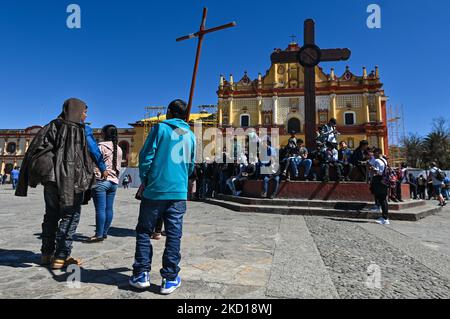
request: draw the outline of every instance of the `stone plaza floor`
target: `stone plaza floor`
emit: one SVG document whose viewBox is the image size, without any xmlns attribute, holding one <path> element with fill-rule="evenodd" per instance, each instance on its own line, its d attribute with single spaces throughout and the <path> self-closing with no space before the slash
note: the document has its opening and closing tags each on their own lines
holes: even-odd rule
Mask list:
<svg viewBox="0 0 450 319">
<path fill-rule="evenodd" d="M 155 253 L 151 275 L 152 286 L 147 291 L 137 292 L 128 286 L 135 245 L 134 230 L 137 221 L 139 202 L 134 199 L 135 190 L 119 190 L 116 199 L 115 216 L 109 237 L 104 243 L 84 244 L 81 239 L 94 234 L 95 217 L 93 204 L 83 207 L 82 216 L 74 244 L 73 255 L 83 259 L 80 288 L 69 287 L 66 281 L 69 274 L 62 271 L 53 272 L 38 265 L 40 258 L 40 234 L 44 208 L 42 188 L 31 190 L 27 198 L 14 197 L 9 185 L 0 187 L 0 298 L 186 298 L 398 298 L 450 298 L 450 208 L 418 222 L 392 222 L 392 226 L 379 226 L 372 221 L 308 216 L 289 216 L 272 214 L 239 213 L 200 202 L 188 202 L 188 211 L 185 217 L 181 267 L 182 287 L 169 297 L 158 294 L 161 279 L 159 274 L 164 240 L 153 241 Z"/>
</svg>

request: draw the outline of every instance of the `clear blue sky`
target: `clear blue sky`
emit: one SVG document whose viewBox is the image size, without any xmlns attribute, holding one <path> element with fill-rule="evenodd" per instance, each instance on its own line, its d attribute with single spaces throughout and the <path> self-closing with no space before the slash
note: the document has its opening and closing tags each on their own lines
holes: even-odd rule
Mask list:
<svg viewBox="0 0 450 319">
<path fill-rule="evenodd" d="M 407 130 L 424 134 L 429 130 L 431 118 L 439 116 L 450 118 L 450 0 L 421 1 L 413 0 L 309 0 L 246 0 L 168 0 L 162 1 L 124 0 L 69 0 L 10 1 L 0 0 L 0 90 L 1 128 L 21 128 L 36 124 L 44 124 L 58 114 L 64 99 L 74 96 L 84 99 L 90 107 L 89 120 L 96 128 L 111 122 L 122 127 L 144 117 L 144 105 L 167 105 L 170 100 L 181 97 L 187 99 L 196 45 L 195 39 L 177 44 L 174 39 L 199 28 L 202 7 L 206 5 L 209 9 L 208 27 L 236 20 L 238 27 L 208 36 L 205 42 L 199 74 L 195 105 L 217 103 L 216 91 L 220 74 L 233 74 L 238 81 L 246 69 L 252 79 L 270 67 L 270 53 L 275 47 L 285 48 L 290 40 L 289 36 L 294 33 L 302 40 L 303 19 L 311 17 L 316 20 L 317 42 L 322 48 L 347 47 L 352 48 L 352 59 L 348 62 L 333 63 L 339 74 L 343 72 L 347 63 L 355 73 L 361 74 L 363 65 L 370 69 L 379 64 L 386 92 L 392 105 L 404 104 Z M 82 30 L 71 30 L 66 27 L 66 7 L 71 3 L 80 4 L 82 11 Z M 382 28 L 378 30 L 368 29 L 366 7 L 372 3 L 380 4 L 382 11 Z M 333 64 L 322 64 L 327 72 Z"/>
</svg>

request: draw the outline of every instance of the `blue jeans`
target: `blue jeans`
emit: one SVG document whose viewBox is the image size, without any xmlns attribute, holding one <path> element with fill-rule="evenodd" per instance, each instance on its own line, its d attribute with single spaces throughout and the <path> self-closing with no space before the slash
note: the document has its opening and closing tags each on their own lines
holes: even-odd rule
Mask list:
<svg viewBox="0 0 450 319">
<path fill-rule="evenodd" d="M 294 176 L 298 177 L 299 171 L 300 168 L 304 167 L 304 176 L 306 179 L 309 175 L 311 170 L 312 164 L 312 160 L 310 159 L 305 159 L 298 157 L 294 160 L 295 165 L 291 165 L 294 167 Z"/>
<path fill-rule="evenodd" d="M 107 236 L 110 227 L 112 223 L 114 213 L 113 211 L 114 201 L 118 185 L 113 183 L 109 181 L 97 181 L 96 187 L 92 189 L 92 195 L 96 211 L 96 231 L 95 236 L 98 238 L 102 238 Z"/>
<path fill-rule="evenodd" d="M 41 251 L 43 255 L 53 255 L 58 259 L 66 259 L 71 255 L 73 240 L 78 225 L 80 220 L 81 209 L 81 205 L 83 201 L 83 194 L 75 194 L 74 205 L 70 207 L 60 207 L 60 198 L 58 194 L 58 189 L 55 183 L 47 183 L 44 187 L 45 213 L 42 225 L 42 244 Z"/>
<path fill-rule="evenodd" d="M 13 190 L 15 190 L 17 186 L 18 183 L 18 179 L 12 179 L 12 184 Z"/>
<path fill-rule="evenodd" d="M 133 267 L 133 274 L 138 275 L 143 272 L 151 270 L 153 251 L 150 238 L 160 217 L 163 218 L 166 235 L 165 249 L 163 254 L 162 267 L 160 271 L 162 277 L 170 281 L 175 280 L 180 270 L 179 265 L 181 258 L 180 252 L 182 235 L 183 217 L 186 211 L 186 201 L 182 200 L 164 200 L 156 201 L 143 198 L 140 206 L 139 219 L 136 229 L 136 244 L 135 261 Z"/>
<path fill-rule="evenodd" d="M 274 180 L 275 182 L 275 189 L 273 194 L 277 194 L 279 190 L 280 182 L 280 176 L 276 175 L 265 175 L 264 178 L 263 190 L 265 194 L 267 194 L 269 189 L 269 184 L 270 180 Z"/>
</svg>

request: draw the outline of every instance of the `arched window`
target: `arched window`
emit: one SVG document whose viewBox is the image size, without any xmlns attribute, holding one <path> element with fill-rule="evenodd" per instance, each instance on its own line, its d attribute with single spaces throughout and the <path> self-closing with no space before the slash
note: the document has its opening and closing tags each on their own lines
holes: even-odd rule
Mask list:
<svg viewBox="0 0 450 319">
<path fill-rule="evenodd" d="M 128 142 L 126 141 L 120 141 L 118 145 L 121 147 L 122 151 L 122 167 L 124 167 L 128 166 L 128 162 L 129 150 L 130 147 Z"/>
<path fill-rule="evenodd" d="M 6 149 L 7 153 L 12 154 L 16 153 L 17 147 L 16 143 L 12 142 L 10 142 L 9 144 L 8 142 Z"/>
<path fill-rule="evenodd" d="M 250 125 L 250 115 L 246 114 L 242 114 L 240 117 L 240 126 L 243 127 L 249 127 Z"/>
<path fill-rule="evenodd" d="M 344 115 L 344 121 L 345 125 L 351 126 L 349 125 L 355 125 L 356 123 L 356 113 L 354 112 L 345 112 Z"/>
<path fill-rule="evenodd" d="M 289 134 L 295 133 L 296 134 L 301 132 L 301 123 L 299 119 L 297 118 L 292 118 L 288 121 L 288 125 L 287 130 Z"/>
</svg>

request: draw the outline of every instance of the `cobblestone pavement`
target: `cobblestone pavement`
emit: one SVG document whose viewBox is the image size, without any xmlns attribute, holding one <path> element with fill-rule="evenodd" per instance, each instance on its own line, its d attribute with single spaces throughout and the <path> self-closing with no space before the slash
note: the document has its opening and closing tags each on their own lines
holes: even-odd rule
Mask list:
<svg viewBox="0 0 450 319">
<path fill-rule="evenodd" d="M 127 283 L 133 261 L 135 240 L 134 235 L 139 203 L 134 198 L 134 190 L 119 190 L 116 201 L 115 216 L 109 238 L 105 242 L 96 244 L 83 244 L 82 239 L 94 233 L 94 211 L 92 203 L 83 208 L 82 217 L 74 245 L 73 254 L 85 261 L 81 270 L 81 284 L 79 288 L 69 287 L 66 281 L 70 274 L 60 271 L 53 272 L 39 266 L 40 230 L 44 208 L 41 189 L 32 190 L 27 198 L 13 197 L 9 186 L 0 187 L 0 298 L 251 298 L 450 298 L 450 208 L 419 222 L 393 222 L 391 226 L 379 226 L 372 221 L 319 217 L 287 216 L 272 214 L 239 213 L 203 203 L 189 203 L 184 226 L 181 269 L 182 286 L 174 295 L 162 296 L 158 293 L 161 278 L 159 274 L 164 241 L 154 241 L 154 256 L 150 290 L 138 292 L 130 288 Z"/>
</svg>

